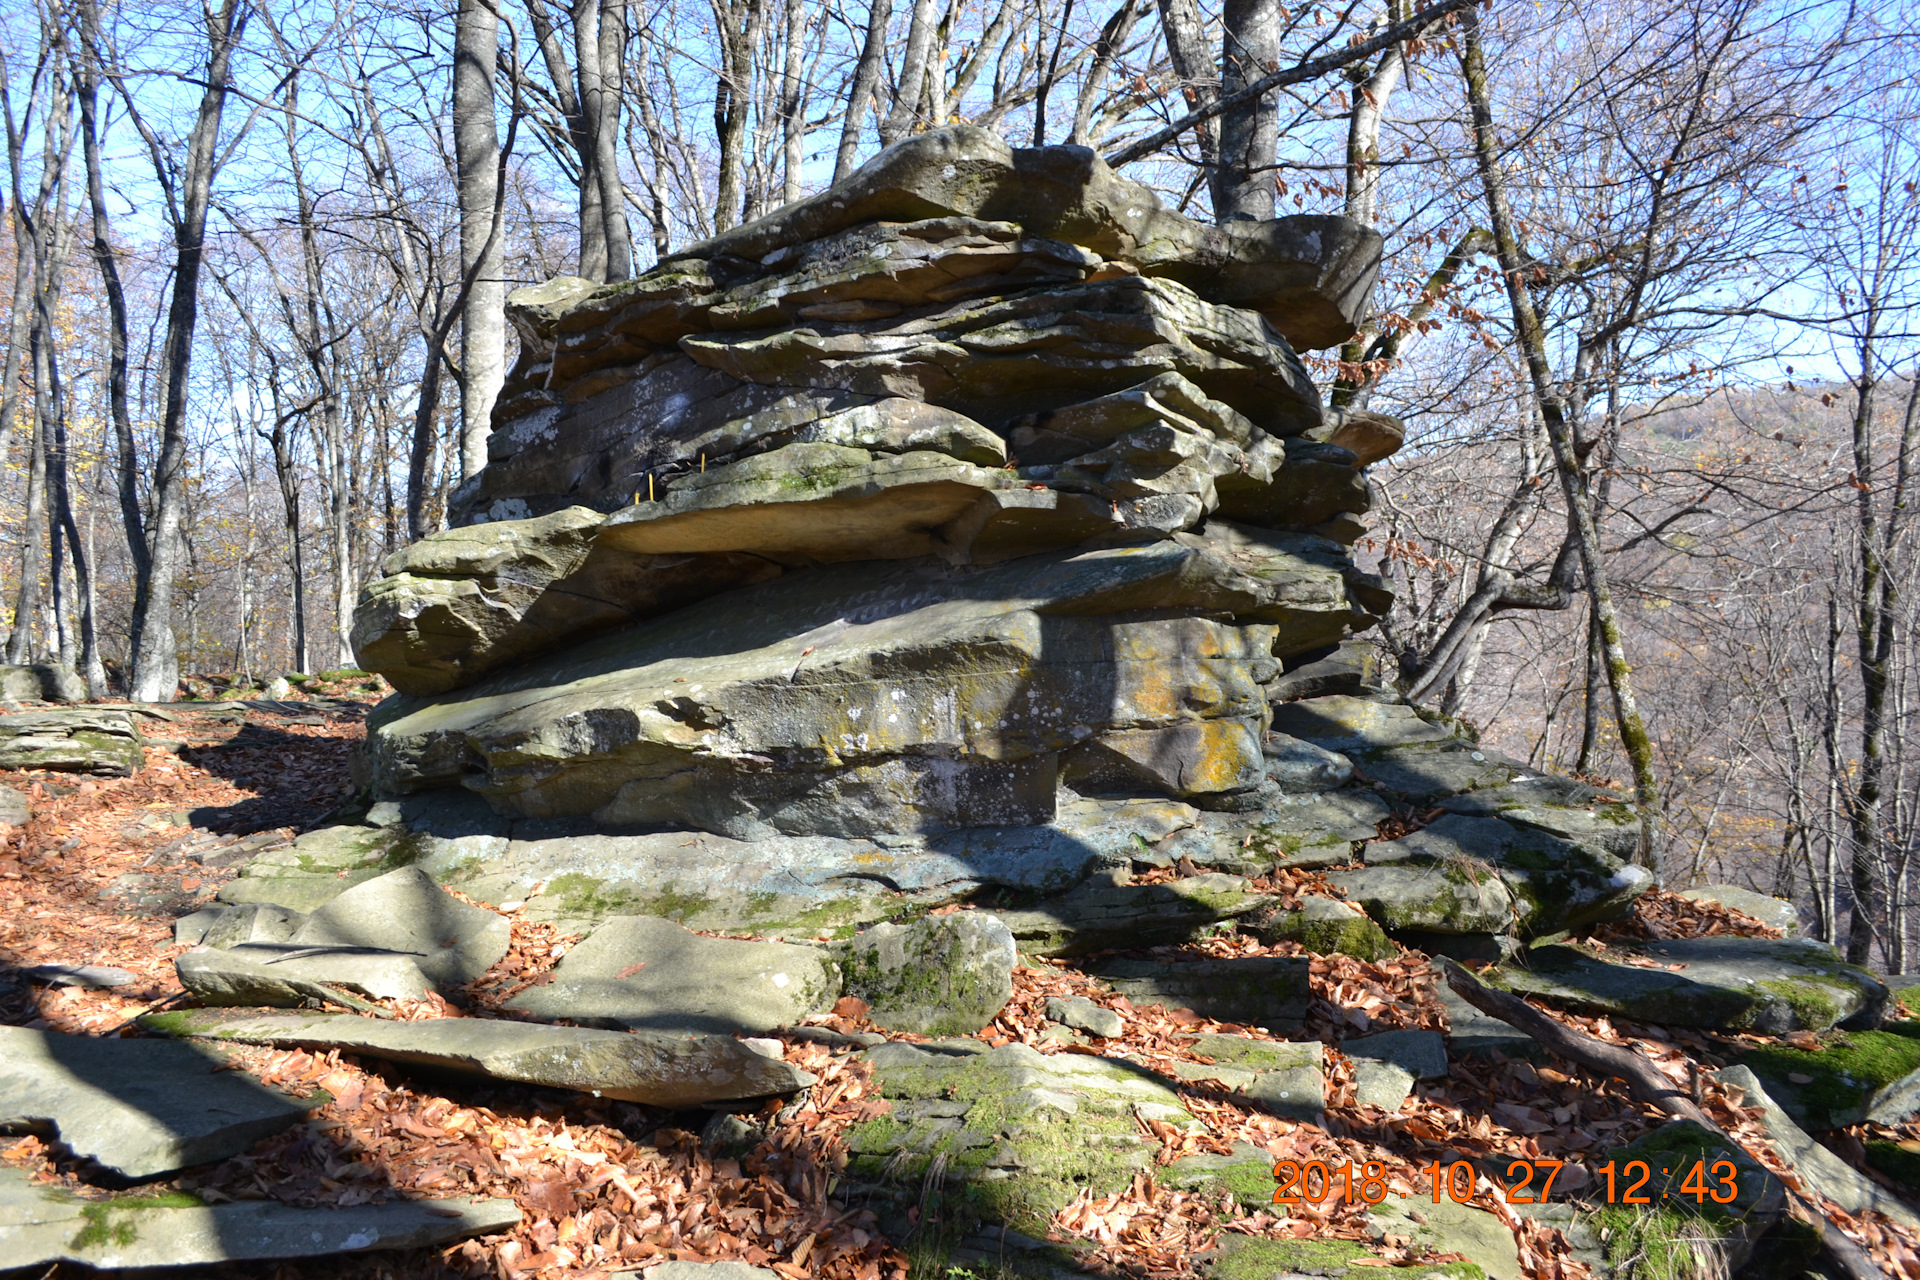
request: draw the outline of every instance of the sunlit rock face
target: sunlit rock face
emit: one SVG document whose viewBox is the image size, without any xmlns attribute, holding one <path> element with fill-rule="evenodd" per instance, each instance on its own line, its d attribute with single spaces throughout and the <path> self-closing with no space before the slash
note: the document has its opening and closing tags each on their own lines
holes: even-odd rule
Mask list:
<svg viewBox="0 0 1920 1280">
<path fill-rule="evenodd" d="M 359 769 L 381 812 L 446 813 L 452 796 L 493 816 L 356 843 L 507 898 L 518 881 L 572 885 L 578 915 L 635 907 L 712 926 L 874 919 L 876 891 L 946 902 L 997 887 L 1025 893 L 1022 944 L 1068 951 L 1085 922 L 1034 898 L 1096 883 L 1117 901 L 1179 898 L 1187 929 L 1258 906 L 1242 878 L 1295 858 L 1347 863 L 1396 801 L 1304 719 L 1276 735 L 1273 708 L 1304 691 L 1396 709 L 1366 748 L 1444 756 L 1455 731 L 1420 720 L 1336 648 L 1382 615 L 1391 595 L 1350 557 L 1369 500 L 1362 468 L 1399 447 L 1400 424 L 1381 415 L 1328 411 L 1297 352 L 1349 337 L 1378 273 L 1379 236 L 1339 217 L 1311 216 L 1210 227 L 1174 213 L 1081 147 L 1014 150 L 993 134 L 961 125 L 903 141 L 830 190 L 684 251 L 628 283 L 557 279 L 509 300 L 521 354 L 499 402 L 487 467 L 454 497 L 455 527 L 396 553 L 364 591 L 353 631 L 360 660 L 400 689 L 372 718 Z M 1184 895 L 1126 883 L 1134 864 L 1179 861 L 1223 884 Z M 592 851 L 593 873 L 556 863 L 567 838 Z M 1489 763 L 1467 786 L 1506 784 L 1513 772 Z"/>
</svg>

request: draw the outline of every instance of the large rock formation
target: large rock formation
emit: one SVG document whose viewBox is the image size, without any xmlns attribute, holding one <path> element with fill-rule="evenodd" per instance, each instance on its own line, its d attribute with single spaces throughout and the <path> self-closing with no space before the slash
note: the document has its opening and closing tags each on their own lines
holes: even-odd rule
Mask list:
<svg viewBox="0 0 1920 1280">
<path fill-rule="evenodd" d="M 993 134 L 960 125 L 897 144 L 837 187 L 682 252 L 629 283 L 554 280 L 509 300 L 521 354 L 498 405 L 487 467 L 454 497 L 455 527 L 395 554 L 363 593 L 354 628 L 359 658 L 400 690 L 371 716 L 360 772 L 377 800 L 364 819 L 258 861 L 223 896 L 310 912 L 337 892 L 406 864 L 489 901 L 530 900 L 529 915 L 585 926 L 624 913 L 807 939 L 959 900 L 996 907 L 1023 951 L 1068 955 L 1146 940 L 1169 942 L 1268 905 L 1247 879 L 1277 866 L 1352 867 L 1333 881 L 1389 928 L 1409 936 L 1546 934 L 1620 910 L 1649 880 L 1621 860 L 1622 810 L 1486 752 L 1377 686 L 1347 639 L 1373 625 L 1392 597 L 1350 554 L 1369 501 L 1363 467 L 1399 447 L 1400 424 L 1381 415 L 1328 410 L 1298 353 L 1350 335 L 1378 272 L 1379 236 L 1336 216 L 1205 226 L 1171 211 L 1081 147 L 1013 150 Z M 1403 841 L 1375 842 L 1382 819 L 1442 803 L 1457 814 Z M 1189 868 L 1171 883 L 1133 884 L 1141 864 Z"/>
</svg>

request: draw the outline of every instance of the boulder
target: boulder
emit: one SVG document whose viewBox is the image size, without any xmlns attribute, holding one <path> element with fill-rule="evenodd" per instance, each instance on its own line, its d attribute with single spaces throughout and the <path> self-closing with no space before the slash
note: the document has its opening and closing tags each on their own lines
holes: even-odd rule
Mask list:
<svg viewBox="0 0 1920 1280">
<path fill-rule="evenodd" d="M 351 1014 L 224 1016 L 212 1013 L 180 1012 L 146 1015 L 142 1027 L 158 1033 L 251 1044 L 346 1053 L 400 1063 L 578 1091 L 665 1108 L 788 1095 L 815 1082 L 810 1074 L 761 1054 L 728 1035 L 622 1032 L 459 1017 L 411 1022 L 380 1021 Z"/>
<path fill-rule="evenodd" d="M 126 1179 L 149 1178 L 235 1155 L 304 1119 L 310 1109 L 327 1101 L 324 1093 L 299 1101 L 230 1069 L 225 1055 L 200 1047 L 145 1040 L 72 1036 L 17 1027 L 0 1027 L 0 1126 L 19 1126 L 51 1133 L 70 1151 Z"/>
<path fill-rule="evenodd" d="M 140 1270 L 344 1255 L 384 1250 L 422 1248 L 516 1227 L 523 1216 L 512 1200 L 459 1198 L 393 1202 L 342 1209 L 297 1208 L 271 1200 L 244 1200 L 207 1206 L 184 1194 L 160 1195 L 137 1192 L 81 1199 L 59 1188 L 34 1185 L 23 1171 L 0 1167 L 0 1255 L 9 1267 L 47 1267 L 67 1261 L 101 1271 Z"/>
<path fill-rule="evenodd" d="M 1265 762 L 1265 775 L 1283 791 L 1313 793 L 1338 789 L 1353 779 L 1353 764 L 1347 757 L 1284 734 L 1268 732 L 1262 745 Z"/>
<path fill-rule="evenodd" d="M 534 1017 L 658 1032 L 760 1032 L 797 1024 L 808 1015 L 830 1005 L 838 992 L 837 976 L 819 949 L 781 943 L 708 938 L 691 932 L 670 921 L 649 916 L 619 916 L 607 920 L 565 954 L 547 982 L 515 997 L 508 1006 Z"/>
<path fill-rule="evenodd" d="M 1732 937 L 1707 937 L 1609 946 L 1605 960 L 1570 946 L 1535 947 L 1529 954 L 1527 967 L 1503 966 L 1484 975 L 1493 984 L 1559 1008 L 1667 1025 L 1778 1034 L 1800 1029 L 1822 1031 L 1837 1024 L 1866 1028 L 1879 1024 L 1889 992 L 1871 973 L 1845 963 L 1835 949 L 1814 941 Z"/>
<path fill-rule="evenodd" d="M 1395 867 L 1437 877 L 1453 885 L 1455 900 L 1482 888 L 1473 882 L 1496 878 L 1504 886 L 1517 930 L 1532 935 L 1555 933 L 1623 914 L 1634 899 L 1654 886 L 1652 874 L 1594 845 L 1570 843 L 1533 826 L 1519 826 L 1499 818 L 1470 817 L 1449 813 L 1403 838 L 1368 845 L 1364 854 L 1366 869 L 1348 878 L 1363 887 L 1348 894 L 1357 898 L 1372 892 L 1388 911 L 1378 889 L 1365 888 Z M 1375 915 L 1391 927 L 1424 929 L 1439 932 L 1480 932 L 1490 927 L 1465 915 L 1450 923 L 1437 917 L 1415 920 L 1398 910 L 1393 919 Z"/>
<path fill-rule="evenodd" d="M 89 691 L 85 681 L 71 668 L 54 664 L 0 665 L 0 701 L 16 702 L 39 701 L 67 704 L 86 702 L 89 697 Z"/>
<path fill-rule="evenodd" d="M 879 923 L 833 950 L 843 977 L 843 991 L 868 1003 L 870 1021 L 884 1029 L 934 1036 L 971 1034 L 988 1026 L 1013 995 L 1012 971 L 1018 958 L 1014 936 L 1000 919 L 983 911 L 962 911 L 905 924 Z"/>
<path fill-rule="evenodd" d="M 29 712 L 0 715 L 0 769 L 27 769 L 85 773 L 101 776 L 132 776 L 144 765 L 141 736 L 134 718 L 123 710 L 89 709 Z"/>
<path fill-rule="evenodd" d="M 496 913 L 463 903 L 441 890 L 425 872 L 416 867 L 402 867 L 349 888 L 314 911 L 287 941 L 293 949 L 349 954 L 354 948 L 406 956 L 431 982 L 448 988 L 478 978 L 508 953 L 510 922 Z"/>
<path fill-rule="evenodd" d="M 830 567 L 788 574 L 749 593 L 729 593 L 487 680 L 432 703 L 392 698 L 370 719 L 365 761 L 371 782 L 388 795 L 458 784 L 479 792 L 499 809 L 532 817 L 587 816 L 599 824 L 694 827 L 749 840 L 772 835 L 897 836 L 983 825 L 1045 823 L 1053 814 L 1057 752 L 1104 730 L 1160 728 L 1258 716 L 1264 701 L 1251 675 L 1274 635 L 1267 624 L 1232 625 L 1192 616 L 1137 620 L 1101 615 L 1147 605 L 1254 606 L 1260 588 L 1195 548 L 1168 542 L 1059 556 L 1035 556 L 960 576 L 928 568 Z"/>
</svg>

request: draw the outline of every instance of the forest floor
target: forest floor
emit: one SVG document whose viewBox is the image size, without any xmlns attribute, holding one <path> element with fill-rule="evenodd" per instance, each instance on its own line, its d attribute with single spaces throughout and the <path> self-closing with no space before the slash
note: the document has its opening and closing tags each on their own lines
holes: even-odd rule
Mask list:
<svg viewBox="0 0 1920 1280">
<path fill-rule="evenodd" d="M 886 1112 L 859 1057 L 788 1035 L 786 1059 L 820 1078 L 796 1106 L 764 1109 L 765 1139 L 740 1160 L 709 1156 L 697 1136 L 705 1117 L 503 1082 L 432 1079 L 349 1057 L 224 1046 L 237 1068 L 298 1093 L 324 1088 L 332 1099 L 307 1121 L 234 1158 L 160 1183 L 211 1202 L 259 1197 L 318 1207 L 461 1195 L 511 1196 L 525 1214 L 515 1231 L 449 1247 L 209 1269 L 204 1274 L 266 1277 L 613 1276 L 669 1259 L 747 1261 L 795 1280 L 898 1280 L 927 1273 L 925 1242 L 886 1239 L 869 1210 L 836 1198 L 848 1127 Z M 219 852 L 268 847 L 320 822 L 351 793 L 347 757 L 364 732 L 365 691 L 317 686 L 327 703 L 240 712 L 174 704 L 145 731 L 181 745 L 147 750 L 147 768 L 127 780 L 16 773 L 3 780 L 32 797 L 35 818 L 0 842 L 0 1023 L 91 1035 L 133 1035 L 136 1016 L 178 999 L 173 920 L 210 901 L 231 874 Z M 1293 1123 L 1237 1103 L 1219 1089 L 1183 1086 L 1183 1101 L 1207 1133 L 1142 1121 L 1162 1146 L 1161 1163 L 1247 1141 L 1282 1159 L 1381 1163 L 1394 1193 L 1426 1192 L 1425 1168 L 1434 1161 L 1568 1160 L 1558 1188 L 1577 1192 L 1591 1163 L 1667 1119 L 1613 1080 L 1567 1064 L 1497 1059 L 1453 1063 L 1449 1079 L 1424 1082 L 1398 1113 L 1355 1105 L 1352 1063 L 1333 1048 L 1342 1035 L 1446 1026 L 1435 973 L 1421 954 L 1408 951 L 1380 965 L 1338 955 L 1313 959 L 1316 998 L 1306 1033 L 1330 1044 L 1326 1127 Z M 1171 1191 L 1145 1175 L 1112 1196 L 1082 1195 L 1054 1216 L 1055 1239 L 1086 1242 L 1087 1269 L 1154 1280 L 1192 1277 L 1222 1233 L 1368 1242 L 1365 1206 L 1331 1201 L 1249 1209 L 1221 1191 Z M 1137 1008 L 1063 962 L 1016 969 L 1014 1000 L 978 1038 L 992 1044 L 1027 1042 L 1043 1052 L 1093 1051 L 1043 1041 L 1047 996 L 1084 995 L 1123 1014 L 1126 1031 L 1097 1050 L 1148 1064 L 1201 1060 L 1189 1048 L 1199 1033 L 1261 1033 L 1160 1006 Z M 453 999 L 389 1007 L 398 1018 L 505 1016 L 500 1002 L 550 970 L 574 939 L 505 911 L 514 930 L 507 958 Z M 1560 1015 L 1586 1032 L 1636 1048 L 1682 1086 L 1760 1037 L 1722 1037 Z M 1483 1176 L 1473 1200 L 1513 1230 L 1529 1280 L 1570 1280 L 1590 1274 L 1557 1230 L 1518 1216 Z M 1764 929 L 1746 917 L 1658 893 L 1612 935 L 1668 937 Z M 106 1195 L 88 1167 L 32 1136 L 0 1140 L 0 1160 L 82 1196 Z M 1881 1218 L 1856 1219 L 1824 1206 L 1889 1274 L 1920 1280 L 1920 1239 Z M 102 991 L 28 985 L 13 970 L 46 963 L 113 965 L 133 972 L 135 984 Z M 1756 1153 L 1769 1153 L 1755 1118 L 1706 1078 L 1705 1109 Z M 1435 1265 L 1391 1235 L 1371 1245 L 1382 1267 Z M 1189 945 L 1216 954 L 1297 954 L 1230 935 Z M 1920 1128 L 1840 1135 L 1842 1155 L 1867 1135 L 1920 1144 Z M 873 1030 L 846 1001 L 825 1022 L 838 1030 Z M 1307 887 L 1302 877 L 1264 886 L 1278 892 Z"/>
</svg>

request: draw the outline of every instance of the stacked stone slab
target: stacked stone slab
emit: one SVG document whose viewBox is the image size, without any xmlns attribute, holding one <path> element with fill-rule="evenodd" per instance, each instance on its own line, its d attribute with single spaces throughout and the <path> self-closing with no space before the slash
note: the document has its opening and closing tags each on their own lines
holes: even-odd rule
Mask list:
<svg viewBox="0 0 1920 1280">
<path fill-rule="evenodd" d="M 1379 237 L 1339 218 L 1301 217 L 1219 230 L 1184 219 L 1077 147 L 1014 151 L 991 133 L 957 126 L 893 147 L 841 186 L 680 254 L 632 282 L 596 288 L 565 279 L 513 296 L 523 352 L 500 402 L 488 466 L 455 500 L 463 525 L 398 553 L 364 594 L 355 624 L 359 657 L 401 689 L 370 726 L 367 779 L 386 795 L 465 786 L 508 815 L 588 819 L 601 828 L 680 827 L 750 840 L 777 835 L 889 839 L 1052 820 L 1061 784 L 1228 803 L 1263 784 L 1267 694 L 1284 658 L 1329 646 L 1374 622 L 1390 597 L 1347 553 L 1367 497 L 1360 464 L 1398 439 L 1390 421 L 1329 417 L 1291 341 L 1322 346 L 1347 335 L 1377 271 Z"/>
<path fill-rule="evenodd" d="M 1378 235 L 1340 217 L 1304 216 L 1210 227 L 1173 212 L 1080 147 L 1021 149 L 962 125 L 901 142 L 836 187 L 680 253 L 629 283 L 556 280 L 511 297 L 521 356 L 500 399 L 486 467 L 454 496 L 455 527 L 396 553 L 363 592 L 354 627 L 358 658 L 399 690 L 371 716 L 359 775 L 377 800 L 363 819 L 256 862 L 222 897 L 309 911 L 342 889 L 407 864 L 486 901 L 528 901 L 528 915 L 582 928 L 623 913 L 804 939 L 962 900 L 995 908 L 1023 951 L 1062 955 L 1180 939 L 1227 919 L 1374 954 L 1386 941 L 1348 906 L 1278 911 L 1249 882 L 1277 865 L 1346 866 L 1348 897 L 1403 937 L 1541 935 L 1618 911 L 1649 883 L 1618 856 L 1623 810 L 1576 786 L 1546 786 L 1378 687 L 1354 635 L 1374 625 L 1392 597 L 1351 555 L 1369 499 L 1363 468 L 1399 447 L 1399 423 L 1326 408 L 1298 353 L 1347 338 L 1374 285 Z M 1415 838 L 1378 842 L 1381 820 L 1502 787 Z M 1135 883 L 1142 866 L 1188 868 L 1171 883 Z"/>
</svg>

